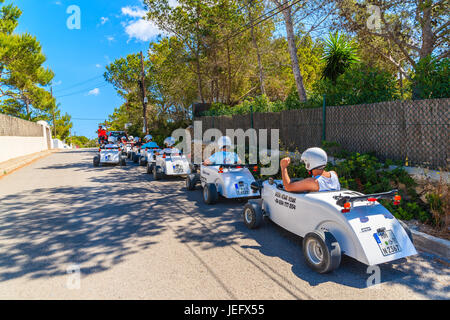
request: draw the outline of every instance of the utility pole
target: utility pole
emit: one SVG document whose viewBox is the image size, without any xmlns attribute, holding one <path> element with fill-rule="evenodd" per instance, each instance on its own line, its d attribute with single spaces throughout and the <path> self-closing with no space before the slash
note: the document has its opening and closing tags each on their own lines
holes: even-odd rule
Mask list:
<svg viewBox="0 0 450 320">
<path fill-rule="evenodd" d="M 143 55 L 142 51 L 140 51 L 141 67 L 141 79 L 140 83 L 142 92 L 143 105 L 143 109 L 144 129 L 144 133 L 147 135 L 149 132 L 148 128 L 147 115 L 147 101 L 145 85 L 145 73 Z"/>
<path fill-rule="evenodd" d="M 55 104 L 52 109 L 53 113 L 53 119 L 54 135 L 54 139 L 56 139 L 56 129 L 55 114 L 56 102 L 55 100 Z M 53 99 L 53 94 L 52 87 L 51 85 L 50 89 L 51 95 Z"/>
</svg>

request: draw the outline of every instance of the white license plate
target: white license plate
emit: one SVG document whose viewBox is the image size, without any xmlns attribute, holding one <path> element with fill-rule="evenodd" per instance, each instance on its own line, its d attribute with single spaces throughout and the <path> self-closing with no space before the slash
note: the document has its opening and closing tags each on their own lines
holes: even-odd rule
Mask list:
<svg viewBox="0 0 450 320">
<path fill-rule="evenodd" d="M 248 184 L 247 186 L 247 184 L 242 184 L 244 185 L 238 185 L 238 188 L 236 190 L 237 195 L 245 195 L 249 194 Z"/>
<path fill-rule="evenodd" d="M 184 171 L 182 166 L 178 165 L 174 167 L 174 172 L 177 173 L 183 173 Z"/>
<path fill-rule="evenodd" d="M 374 234 L 374 237 L 377 242 L 383 256 L 386 256 L 398 253 L 402 250 L 392 230 L 386 230 L 384 231 L 378 232 Z"/>
</svg>

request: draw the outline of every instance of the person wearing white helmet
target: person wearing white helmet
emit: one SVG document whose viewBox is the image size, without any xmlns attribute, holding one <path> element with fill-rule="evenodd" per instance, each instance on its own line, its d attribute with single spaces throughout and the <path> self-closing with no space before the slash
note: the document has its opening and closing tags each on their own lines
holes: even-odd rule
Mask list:
<svg viewBox="0 0 450 320">
<path fill-rule="evenodd" d="M 147 134 L 144 138 L 144 142 L 151 142 L 152 140 L 152 136 L 148 134 L 148 136 Z"/>
<path fill-rule="evenodd" d="M 210 165 L 233 164 L 241 164 L 241 161 L 238 156 L 235 152 L 230 152 L 229 150 L 232 146 L 231 139 L 227 136 L 223 136 L 218 139 L 217 143 L 220 150 L 212 155 L 204 161 L 204 165 Z"/>
<path fill-rule="evenodd" d="M 290 158 L 283 158 L 280 163 L 284 189 L 289 192 L 307 192 L 330 191 L 336 191 L 340 190 L 340 183 L 336 172 L 332 171 L 328 172 L 324 170 L 328 160 L 326 152 L 320 148 L 309 148 L 302 154 L 301 159 L 305 164 L 306 169 L 312 174 L 312 178 L 304 179 L 300 181 L 291 182 L 287 169 L 290 164 L 291 160 Z"/>
</svg>

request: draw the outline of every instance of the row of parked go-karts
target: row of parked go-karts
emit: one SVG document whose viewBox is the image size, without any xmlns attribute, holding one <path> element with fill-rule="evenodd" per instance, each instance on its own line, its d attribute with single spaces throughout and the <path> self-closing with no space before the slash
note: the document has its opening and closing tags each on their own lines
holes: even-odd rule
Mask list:
<svg viewBox="0 0 450 320">
<path fill-rule="evenodd" d="M 231 199 L 249 199 L 242 211 L 244 224 L 250 229 L 258 228 L 267 218 L 287 230 L 303 238 L 302 248 L 306 264 L 318 273 L 326 273 L 338 268 L 343 254 L 369 266 L 403 259 L 409 256 L 417 254 L 411 233 L 406 224 L 398 220 L 381 204 L 380 200 L 392 201 L 398 205 L 401 199 L 396 190 L 383 193 L 365 195 L 359 192 L 343 189 L 336 191 L 297 193 L 288 192 L 284 189 L 282 181 L 271 178 L 265 181 L 255 180 L 251 171 L 258 167 L 240 164 L 202 165 L 191 165 L 186 156 L 174 147 L 175 139 L 169 137 L 164 142 L 166 148 L 160 148 L 149 135 L 144 138 L 144 143 L 139 145 L 139 138 L 134 139 L 131 143 L 108 144 L 99 149 L 99 153 L 94 159 L 94 166 L 104 163 L 126 165 L 126 158 L 147 167 L 146 173 L 153 174 L 154 181 L 166 176 L 185 176 L 187 190 L 194 190 L 199 183 L 203 190 L 203 199 L 206 204 L 214 204 L 221 197 Z"/>
</svg>

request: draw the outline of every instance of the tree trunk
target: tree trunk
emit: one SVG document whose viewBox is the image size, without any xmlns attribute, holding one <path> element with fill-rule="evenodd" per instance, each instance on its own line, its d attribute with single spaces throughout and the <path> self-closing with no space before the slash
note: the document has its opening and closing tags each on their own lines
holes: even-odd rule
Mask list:
<svg viewBox="0 0 450 320">
<path fill-rule="evenodd" d="M 254 46 L 256 50 L 257 58 L 259 73 L 259 77 L 261 94 L 263 95 L 265 94 L 264 79 L 264 70 L 261 61 L 261 56 L 259 50 L 259 46 L 258 46 L 254 32 L 253 20 L 252 13 L 251 13 L 253 1 L 250 1 L 250 7 L 248 12 L 249 14 L 249 18 L 251 26 L 251 34 L 253 45 Z"/>
<path fill-rule="evenodd" d="M 203 88 L 201 72 L 200 61 L 200 43 L 199 28 L 199 24 L 198 20 L 200 16 L 200 9 L 198 5 L 197 4 L 197 8 L 196 12 L 197 16 L 196 27 L 196 49 L 195 53 L 196 57 L 196 70 L 197 76 L 198 92 L 199 96 L 202 103 L 206 103 L 205 102 L 203 95 Z"/>
<path fill-rule="evenodd" d="M 289 3 L 286 3 L 282 6 L 285 8 L 282 12 L 284 17 L 286 29 L 289 50 L 292 68 L 293 73 L 300 101 L 302 102 L 306 102 L 306 93 L 303 82 L 303 78 L 300 71 L 299 66 L 297 52 L 297 48 L 295 42 L 295 38 L 291 11 L 291 7 L 288 7 Z"/>
</svg>

